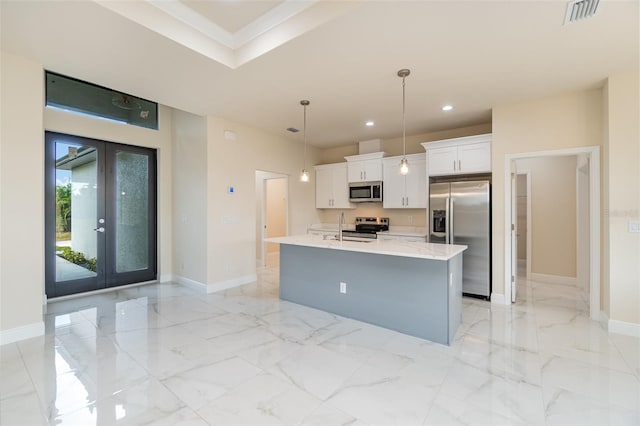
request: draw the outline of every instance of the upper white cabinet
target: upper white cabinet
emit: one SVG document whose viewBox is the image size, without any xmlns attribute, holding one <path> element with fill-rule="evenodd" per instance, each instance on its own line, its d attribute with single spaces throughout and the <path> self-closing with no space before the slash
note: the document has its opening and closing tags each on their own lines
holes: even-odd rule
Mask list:
<svg viewBox="0 0 640 426">
<path fill-rule="evenodd" d="M 426 156 L 423 154 L 412 154 L 406 156 L 409 164 L 409 173 L 406 175 L 400 175 L 400 162 L 403 156 L 389 157 L 382 160 L 383 164 L 384 185 L 383 188 L 383 208 L 427 208 L 427 179 Z"/>
<path fill-rule="evenodd" d="M 382 159 L 385 153 L 381 152 L 350 156 L 346 156 L 348 171 L 348 182 L 358 182 L 381 181 L 383 177 L 382 164 Z"/>
<path fill-rule="evenodd" d="M 338 208 L 343 209 L 354 208 L 353 204 L 349 202 L 349 194 L 347 178 L 347 163 L 335 163 L 315 166 L 316 176 L 316 208 Z"/>
<path fill-rule="evenodd" d="M 427 152 L 429 176 L 464 174 L 491 172 L 491 134 L 458 138 L 426 143 L 421 144 Z"/>
</svg>

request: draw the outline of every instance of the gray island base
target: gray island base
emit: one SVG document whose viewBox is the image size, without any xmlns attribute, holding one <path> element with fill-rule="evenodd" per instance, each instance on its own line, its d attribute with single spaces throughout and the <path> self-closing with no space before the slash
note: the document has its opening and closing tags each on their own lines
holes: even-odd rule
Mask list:
<svg viewBox="0 0 640 426">
<path fill-rule="evenodd" d="M 466 247 L 462 246 L 457 254 L 450 254 L 444 258 L 426 258 L 422 256 L 381 254 L 380 251 L 388 253 L 391 246 L 379 250 L 383 242 L 363 243 L 352 242 L 346 243 L 335 242 L 329 247 L 323 247 L 319 244 L 303 245 L 298 241 L 288 245 L 285 238 L 269 239 L 280 244 L 280 298 L 289 301 L 387 328 L 442 344 L 450 345 L 460 324 L 462 309 L 462 252 Z M 430 246 L 426 243 L 404 243 L 415 245 Z"/>
</svg>

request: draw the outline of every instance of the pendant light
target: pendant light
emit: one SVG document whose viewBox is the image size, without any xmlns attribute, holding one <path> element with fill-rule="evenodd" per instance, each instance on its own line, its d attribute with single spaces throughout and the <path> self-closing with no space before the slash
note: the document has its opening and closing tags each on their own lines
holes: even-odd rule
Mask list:
<svg viewBox="0 0 640 426">
<path fill-rule="evenodd" d="M 301 100 L 300 103 L 304 108 L 303 123 L 304 152 L 303 157 L 303 168 L 301 172 L 300 179 L 301 182 L 309 182 L 309 174 L 306 169 L 306 151 L 307 147 L 306 132 L 306 108 L 311 103 L 307 100 Z"/>
<path fill-rule="evenodd" d="M 400 173 L 403 175 L 407 175 L 409 171 L 409 167 L 408 162 L 406 158 L 406 137 L 405 114 L 405 79 L 410 73 L 410 69 L 402 69 L 397 72 L 398 76 L 402 78 L 402 104 L 403 102 L 402 111 L 403 139 L 403 157 L 400 164 Z"/>
</svg>

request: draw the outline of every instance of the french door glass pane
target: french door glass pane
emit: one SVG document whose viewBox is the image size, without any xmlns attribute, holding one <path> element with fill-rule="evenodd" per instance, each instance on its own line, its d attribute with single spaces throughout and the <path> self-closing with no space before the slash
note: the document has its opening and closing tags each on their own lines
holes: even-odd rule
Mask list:
<svg viewBox="0 0 640 426">
<path fill-rule="evenodd" d="M 98 189 L 97 180 L 98 171 L 97 166 L 97 152 L 94 147 L 64 142 L 56 142 L 55 149 L 55 270 L 56 282 L 96 277 L 96 270 L 98 254 L 97 245 L 98 238 L 96 229 L 97 205 L 97 193 Z"/>
<path fill-rule="evenodd" d="M 116 272 L 120 273 L 146 269 L 149 267 L 149 237 L 148 233 L 149 227 L 149 157 L 146 155 L 123 151 L 117 151 L 115 161 L 115 177 L 116 181 L 115 192 L 116 203 L 115 208 L 116 230 L 115 242 L 116 250 Z"/>
</svg>

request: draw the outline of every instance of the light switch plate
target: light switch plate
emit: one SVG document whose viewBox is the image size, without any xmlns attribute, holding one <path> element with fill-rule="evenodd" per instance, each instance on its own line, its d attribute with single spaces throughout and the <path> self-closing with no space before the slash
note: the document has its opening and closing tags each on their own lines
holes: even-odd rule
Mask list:
<svg viewBox="0 0 640 426">
<path fill-rule="evenodd" d="M 640 221 L 629 221 L 628 224 L 628 231 L 631 233 L 640 233 Z"/>
</svg>

